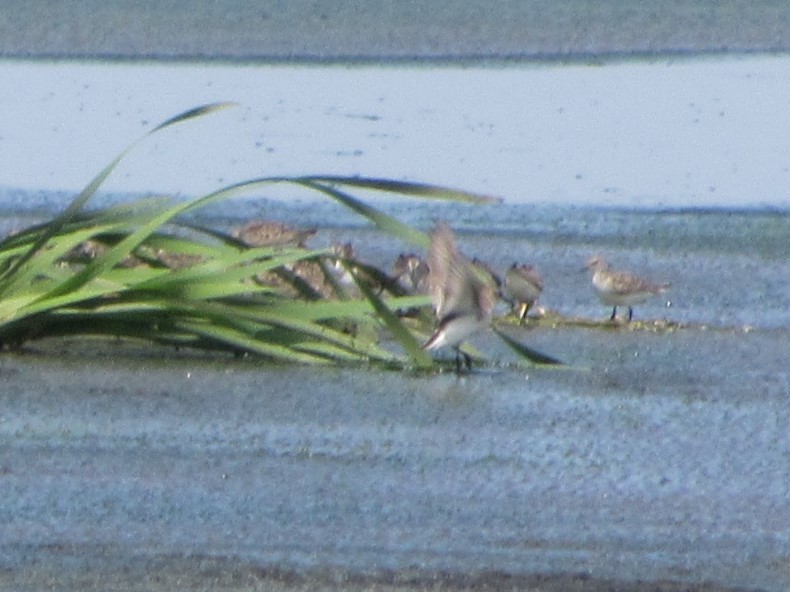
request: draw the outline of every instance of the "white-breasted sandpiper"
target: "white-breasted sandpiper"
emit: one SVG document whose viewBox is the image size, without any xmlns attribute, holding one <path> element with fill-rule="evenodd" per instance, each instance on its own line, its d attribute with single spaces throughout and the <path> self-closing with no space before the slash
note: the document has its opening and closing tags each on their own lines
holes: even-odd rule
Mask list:
<svg viewBox="0 0 790 592">
<path fill-rule="evenodd" d="M 649 298 L 665 291 L 669 288 L 669 284 L 656 284 L 624 271 L 615 271 L 611 269 L 607 261 L 598 255 L 588 259 L 587 268 L 593 272 L 592 283 L 602 303 L 614 307 L 609 320 L 615 320 L 618 306 L 628 306 L 628 320 L 632 320 L 633 312 L 632 306 L 644 302 Z"/>
<path fill-rule="evenodd" d="M 466 339 L 489 325 L 496 298 L 496 288 L 480 274 L 469 260 L 461 254 L 457 246 L 454 233 L 446 223 L 440 223 L 432 233 L 428 256 L 429 278 L 429 290 L 438 323 L 437 329 L 423 347 L 427 350 L 434 350 L 444 347 L 453 347 L 456 352 L 456 369 L 460 374 L 461 366 L 460 357 L 463 356 L 467 369 L 471 368 L 471 358 L 459 349 L 460 344 Z"/>
</svg>

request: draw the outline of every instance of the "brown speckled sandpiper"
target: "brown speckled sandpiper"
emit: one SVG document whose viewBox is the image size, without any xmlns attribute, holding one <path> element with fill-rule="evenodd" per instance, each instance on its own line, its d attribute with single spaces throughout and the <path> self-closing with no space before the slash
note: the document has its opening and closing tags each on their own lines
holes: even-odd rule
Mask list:
<svg viewBox="0 0 790 592">
<path fill-rule="evenodd" d="M 506 298 L 511 302 L 520 322 L 522 322 L 531 307 L 535 304 L 543 289 L 543 279 L 534 267 L 530 265 L 514 263 L 506 272 L 503 290 Z"/>
<path fill-rule="evenodd" d="M 632 306 L 643 302 L 649 298 L 665 291 L 669 288 L 669 284 L 655 284 L 624 271 L 617 271 L 611 270 L 607 261 L 598 255 L 588 259 L 587 268 L 593 272 L 592 283 L 602 303 L 614 307 L 609 320 L 615 320 L 618 306 L 628 306 L 628 321 L 632 319 L 633 311 Z"/>
<path fill-rule="evenodd" d="M 316 233 L 316 229 L 312 228 L 306 229 L 292 227 L 280 222 L 265 220 L 255 220 L 241 226 L 232 229 L 231 234 L 250 247 L 268 247 L 292 245 L 303 247 L 306 240 Z"/>
</svg>

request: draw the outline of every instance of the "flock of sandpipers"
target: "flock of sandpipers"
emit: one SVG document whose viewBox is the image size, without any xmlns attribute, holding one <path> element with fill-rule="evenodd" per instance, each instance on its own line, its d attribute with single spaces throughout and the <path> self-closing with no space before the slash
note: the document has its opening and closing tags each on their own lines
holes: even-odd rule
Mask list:
<svg viewBox="0 0 790 592">
<path fill-rule="evenodd" d="M 329 298 L 340 296 L 357 287 L 357 282 L 363 281 L 371 287 L 398 295 L 430 294 L 437 325 L 433 333 L 422 347 L 428 351 L 450 346 L 455 349 L 458 371 L 462 356 L 468 369 L 472 360 L 460 350 L 461 343 L 478 331 L 490 325 L 494 308 L 499 299 L 510 303 L 521 324 L 543 291 L 543 279 L 532 265 L 514 264 L 506 270 L 503 280 L 482 261 L 465 257 L 458 248 L 455 235 L 449 226 L 442 221 L 431 233 L 427 259 L 415 254 L 401 254 L 389 273 L 355 260 L 351 244 L 334 245 L 331 256 L 322 261 L 308 258 L 281 269 L 257 275 L 255 279 L 292 297 Z M 601 302 L 612 307 L 611 321 L 617 320 L 617 306 L 626 306 L 628 310 L 627 322 L 632 320 L 633 306 L 668 289 L 669 284 L 655 284 L 623 271 L 613 271 L 601 256 L 588 259 L 586 269 L 592 270 L 592 284 Z M 257 220 L 231 229 L 231 237 L 246 247 L 305 247 L 306 242 L 317 230 L 296 228 L 275 221 Z M 190 267 L 201 262 L 201 255 L 170 252 L 160 249 L 155 252 L 129 256 L 120 265 L 126 267 L 145 265 L 152 259 L 171 269 Z M 106 244 L 89 239 L 73 250 L 69 258 L 77 261 L 94 258 L 109 248 Z"/>
<path fill-rule="evenodd" d="M 449 226 L 442 222 L 431 232 L 427 260 L 415 254 L 401 254 L 389 274 L 384 274 L 406 294 L 429 294 L 437 322 L 435 331 L 423 346 L 427 351 L 451 346 L 459 357 L 463 355 L 468 368 L 470 360 L 459 348 L 462 342 L 478 331 L 489 326 L 496 302 L 500 298 L 511 304 L 520 323 L 535 304 L 543 289 L 543 280 L 534 267 L 524 264 L 513 264 L 506 272 L 503 281 L 483 262 L 465 257 L 458 248 L 455 235 Z M 592 284 L 601 302 L 612 307 L 610 320 L 615 321 L 618 306 L 628 307 L 628 321 L 632 320 L 633 306 L 666 290 L 669 284 L 655 284 L 624 271 L 613 271 L 602 257 L 596 256 L 588 260 L 586 268 L 592 271 Z M 277 222 L 255 221 L 233 230 L 235 237 L 250 246 L 265 246 L 295 244 L 302 245 L 316 231 L 296 229 Z M 347 244 L 336 248 L 337 261 L 354 257 L 351 246 Z"/>
</svg>

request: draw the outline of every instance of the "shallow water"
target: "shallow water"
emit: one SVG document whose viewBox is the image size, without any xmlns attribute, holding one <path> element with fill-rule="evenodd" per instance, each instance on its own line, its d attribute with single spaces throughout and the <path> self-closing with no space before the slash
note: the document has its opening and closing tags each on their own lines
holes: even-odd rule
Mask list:
<svg viewBox="0 0 790 592">
<path fill-rule="evenodd" d="M 790 94 L 790 56 L 772 56 L 642 61 L 544 66 L 525 64 L 508 67 L 323 67 L 255 65 L 58 63 L 0 61 L 0 103 L 3 107 L 0 159 L 4 164 L 0 187 L 78 191 L 114 156 L 161 121 L 205 102 L 234 101 L 240 106 L 150 137 L 133 151 L 106 183 L 108 192 L 157 191 L 194 195 L 216 189 L 219 185 L 267 175 L 323 173 L 391 177 L 438 183 L 501 196 L 509 203 L 548 203 L 593 205 L 699 207 L 779 206 L 786 209 L 790 203 L 790 139 L 784 98 Z"/>
<path fill-rule="evenodd" d="M 784 366 L 787 333 L 686 332 L 664 335 L 616 332 L 536 332 L 535 341 L 588 368 L 568 370 L 482 370 L 469 377 L 396 375 L 363 370 L 279 368 L 246 361 L 184 357 L 168 361 L 148 350 L 51 345 L 38 354 L 6 355 L 1 359 L 3 423 L 3 567 L 21 578 L 33 564 L 84 570 L 98 553 L 108 562 L 167 561 L 167 557 L 223 557 L 234 566 L 278 567 L 303 573 L 330 568 L 353 574 L 389 571 L 397 573 L 583 573 L 594 579 L 704 581 L 781 591 L 789 583 L 783 566 L 790 549 L 787 479 L 788 374 Z M 731 367 L 744 369 L 733 381 Z"/>
<path fill-rule="evenodd" d="M 635 308 L 637 319 L 663 318 L 690 325 L 670 332 L 530 328 L 517 334 L 526 342 L 569 363 L 569 370 L 522 368 L 492 334 L 473 339 L 495 362 L 462 379 L 451 375 L 417 376 L 360 369 L 308 369 L 118 344 L 59 342 L 32 344 L 30 352 L 0 356 L 0 421 L 3 564 L 11 584 L 38 581 L 29 566 L 69 574 L 90 573 L 90 558 L 100 553 L 104 565 L 135 565 L 146 574 L 152 561 L 167 575 L 176 563 L 212 558 L 226 562 L 224 569 L 284 569 L 314 577 L 330 568 L 345 576 L 381 573 L 453 578 L 453 574 L 582 574 L 595 580 L 708 582 L 779 591 L 790 583 L 785 565 L 790 552 L 790 514 L 786 506 L 790 448 L 784 430 L 789 420 L 790 270 L 786 250 L 790 236 L 790 216 L 774 210 L 712 211 L 633 210 L 548 206 L 451 206 L 394 204 L 389 211 L 419 225 L 439 216 L 456 221 L 463 250 L 502 269 L 514 259 L 536 263 L 546 278 L 543 306 L 568 314 L 605 318 L 610 311 L 595 300 L 587 274 L 579 272 L 589 252 L 604 251 L 619 265 L 673 285 L 669 293 Z M 198 215 L 198 222 L 226 225 L 247 218 L 251 209 L 286 221 L 323 224 L 314 244 L 351 239 L 363 260 L 390 262 L 403 248 L 334 205 L 320 204 L 307 209 L 282 202 L 245 202 Z M 23 215 L 28 220 L 42 213 L 37 206 Z"/>
</svg>

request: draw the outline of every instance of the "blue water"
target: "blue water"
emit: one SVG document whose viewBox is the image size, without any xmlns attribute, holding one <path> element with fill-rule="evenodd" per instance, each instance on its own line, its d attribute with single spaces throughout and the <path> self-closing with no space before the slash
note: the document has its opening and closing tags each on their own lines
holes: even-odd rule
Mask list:
<svg viewBox="0 0 790 592">
<path fill-rule="evenodd" d="M 667 320 L 682 327 L 667 332 L 543 328 L 519 330 L 516 337 L 567 362 L 563 371 L 522 367 L 490 333 L 472 340 L 492 361 L 468 377 L 403 375 L 364 368 L 311 370 L 127 344 L 55 342 L 0 356 L 0 444 L 1 577 L 45 564 L 62 578 L 91 564 L 97 555 L 123 570 L 132 559 L 217 558 L 244 565 L 357 574 L 388 570 L 399 573 L 582 573 L 591 578 L 709 582 L 786 591 L 790 528 L 787 422 L 790 417 L 790 213 L 787 209 L 784 111 L 786 62 L 767 61 L 734 70 L 713 63 L 718 87 L 673 95 L 671 117 L 641 120 L 644 97 L 656 96 L 647 113 L 662 114 L 666 96 L 634 83 L 627 94 L 587 67 L 576 71 L 519 70 L 523 88 L 538 85 L 545 109 L 516 121 L 522 96 L 478 111 L 441 111 L 442 101 L 414 104 L 410 87 L 387 87 L 386 101 L 364 70 L 202 72 L 141 67 L 129 81 L 166 81 L 177 74 L 193 81 L 181 95 L 164 99 L 133 95 L 120 70 L 41 67 L 42 86 L 26 85 L 7 103 L 29 116 L 7 124 L 0 146 L 11 171 L 0 182 L 0 235 L 53 216 L 116 153 L 153 124 L 197 101 L 225 98 L 236 83 L 247 98 L 259 88 L 247 85 L 251 73 L 294 82 L 218 126 L 154 142 L 115 176 L 91 205 L 96 208 L 161 190 L 180 198 L 249 175 L 244 166 L 264 160 L 267 173 L 320 172 L 404 176 L 504 194 L 504 204 L 481 206 L 375 199 L 376 206 L 425 230 L 442 218 L 457 229 L 462 250 L 501 271 L 514 262 L 534 263 L 546 279 L 540 305 L 563 314 L 604 320 L 611 311 L 596 300 L 583 264 L 592 253 L 603 253 L 616 265 L 672 287 L 667 293 L 634 308 L 637 320 Z M 264 191 L 195 213 L 193 221 L 225 228 L 259 216 L 318 228 L 313 247 L 350 239 L 361 259 L 387 268 L 407 246 L 385 236 L 339 205 L 300 194 L 274 197 Z M 639 82 L 672 79 L 676 91 L 699 73 L 695 68 L 678 73 L 666 65 L 609 70 L 620 84 L 639 74 Z M 305 92 L 302 81 L 355 82 L 347 99 Z M 422 69 L 416 79 L 463 83 L 461 70 L 439 75 Z M 776 81 L 767 94 L 754 94 L 747 80 Z M 508 88 L 513 72 L 480 80 Z M 228 157 L 241 129 L 244 149 Z M 734 134 L 728 141 L 714 134 L 723 127 Z"/>
</svg>

